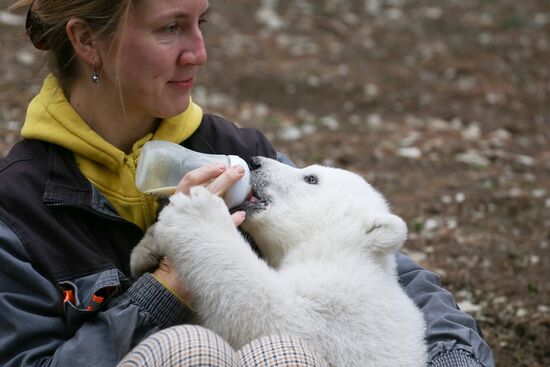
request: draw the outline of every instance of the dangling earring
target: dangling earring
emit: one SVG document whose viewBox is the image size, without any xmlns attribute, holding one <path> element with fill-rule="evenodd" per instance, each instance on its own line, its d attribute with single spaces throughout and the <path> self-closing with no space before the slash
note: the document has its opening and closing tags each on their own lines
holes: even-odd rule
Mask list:
<svg viewBox="0 0 550 367">
<path fill-rule="evenodd" d="M 97 72 L 95 59 L 94 62 L 94 69 L 91 76 L 91 79 L 93 83 L 98 84 L 100 81 L 100 76 Z"/>
</svg>

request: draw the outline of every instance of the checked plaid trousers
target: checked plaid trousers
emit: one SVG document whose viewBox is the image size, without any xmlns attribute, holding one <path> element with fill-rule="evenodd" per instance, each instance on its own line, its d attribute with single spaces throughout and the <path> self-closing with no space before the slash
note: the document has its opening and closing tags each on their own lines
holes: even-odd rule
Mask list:
<svg viewBox="0 0 550 367">
<path fill-rule="evenodd" d="M 163 330 L 152 335 L 139 344 L 119 363 L 117 367 L 327 367 L 326 363 L 302 340 L 295 337 L 278 335 L 259 338 L 242 347 L 239 351 L 234 351 L 230 345 L 215 333 L 202 327 L 193 325 L 180 325 Z"/>
</svg>

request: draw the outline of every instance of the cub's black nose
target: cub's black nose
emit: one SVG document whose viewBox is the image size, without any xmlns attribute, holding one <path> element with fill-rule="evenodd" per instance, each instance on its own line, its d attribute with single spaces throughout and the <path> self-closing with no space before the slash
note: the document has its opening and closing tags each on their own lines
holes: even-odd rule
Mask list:
<svg viewBox="0 0 550 367">
<path fill-rule="evenodd" d="M 255 170 L 260 168 L 261 166 L 261 161 L 260 157 L 252 157 L 251 160 L 251 170 Z"/>
</svg>

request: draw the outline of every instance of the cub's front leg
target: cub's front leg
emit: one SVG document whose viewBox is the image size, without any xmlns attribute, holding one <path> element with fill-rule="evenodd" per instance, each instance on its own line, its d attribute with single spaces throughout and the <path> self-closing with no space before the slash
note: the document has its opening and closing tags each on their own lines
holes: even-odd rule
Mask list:
<svg viewBox="0 0 550 367">
<path fill-rule="evenodd" d="M 229 212 L 222 199 L 212 194 L 203 186 L 192 187 L 189 196 L 179 192 L 170 197 L 170 203 L 161 212 L 153 233 L 157 248 L 159 252 L 169 257 L 178 268 L 189 267 L 195 267 L 197 262 L 205 261 L 213 256 L 223 255 L 228 258 L 228 247 L 239 245 L 245 247 L 241 236 L 233 222 Z"/>
<path fill-rule="evenodd" d="M 236 347 L 248 342 L 250 338 L 264 335 L 271 319 L 264 311 L 289 299 L 273 269 L 257 256 L 238 231 L 222 199 L 213 195 L 202 187 L 194 187 L 188 196 L 180 193 L 173 195 L 168 206 L 164 208 L 154 229 L 154 239 L 159 253 L 165 254 L 171 261 L 179 277 L 191 294 L 191 300 L 205 326 L 214 330 Z M 258 322 L 250 323 L 250 319 Z"/>
<path fill-rule="evenodd" d="M 170 205 L 163 210 L 159 217 L 162 229 L 156 230 L 157 223 L 149 228 L 143 238 L 133 250 L 131 255 L 130 264 L 133 276 L 138 276 L 157 267 L 162 257 L 169 256 L 176 262 L 175 252 L 177 246 L 179 251 L 184 251 L 186 246 L 196 246 L 200 242 L 203 247 L 206 242 L 213 246 L 217 243 L 220 236 L 234 235 L 238 234 L 226 207 L 221 199 L 211 194 L 202 187 L 196 187 L 191 190 L 190 197 L 178 192 L 170 199 Z"/>
</svg>

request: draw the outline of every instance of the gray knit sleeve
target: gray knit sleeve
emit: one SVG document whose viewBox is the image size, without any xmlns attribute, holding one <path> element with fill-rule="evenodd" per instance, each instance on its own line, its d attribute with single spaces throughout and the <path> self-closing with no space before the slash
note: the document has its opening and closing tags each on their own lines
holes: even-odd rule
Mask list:
<svg viewBox="0 0 550 367">
<path fill-rule="evenodd" d="M 150 274 L 145 273 L 129 288 L 124 296 L 132 301 L 139 306 L 141 310 L 149 315 L 153 323 L 162 329 L 168 327 L 185 323 L 191 323 L 194 317 L 194 313 Z"/>
</svg>

